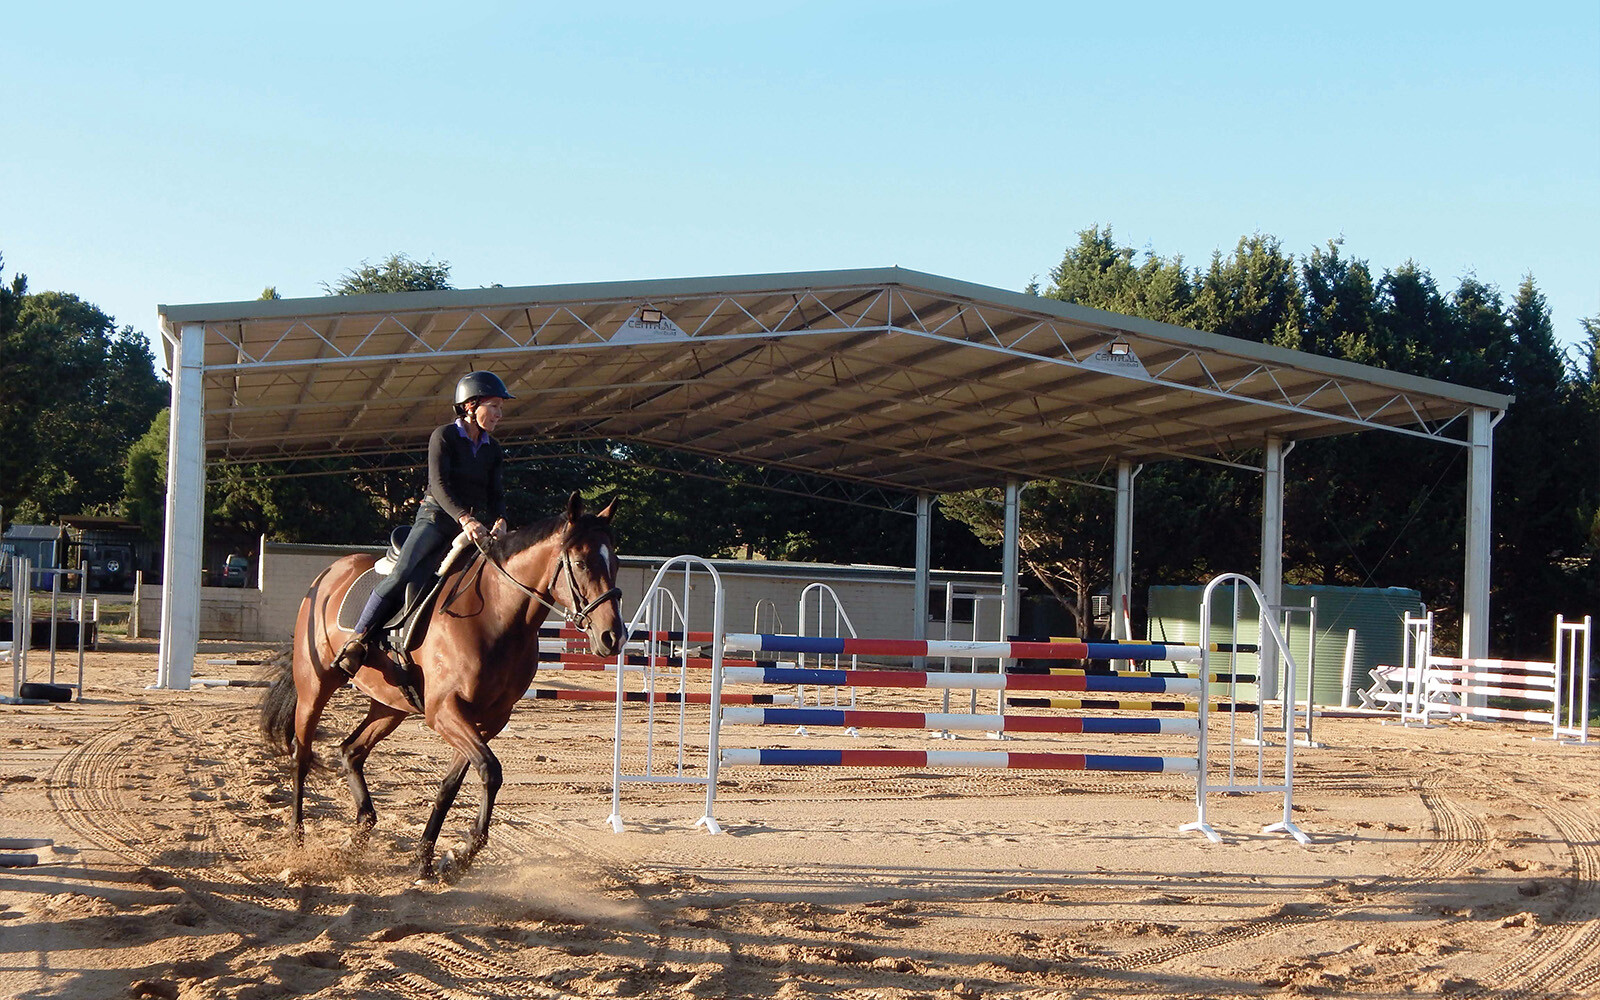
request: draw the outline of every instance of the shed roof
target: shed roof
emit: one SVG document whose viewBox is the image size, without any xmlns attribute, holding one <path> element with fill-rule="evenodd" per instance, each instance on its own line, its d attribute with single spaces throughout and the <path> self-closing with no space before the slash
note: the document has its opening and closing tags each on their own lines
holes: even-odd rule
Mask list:
<svg viewBox="0 0 1600 1000">
<path fill-rule="evenodd" d="M 483 367 L 501 373 L 515 395 L 498 434 L 509 441 L 637 443 L 897 491 L 949 491 L 1019 479 L 1082 477 L 1123 459 L 1139 462 L 1184 458 L 1247 464 L 1269 435 L 1294 440 L 1376 429 L 1460 443 L 1464 415 L 1475 408 L 1505 409 L 1508 396 L 895 267 L 167 306 L 160 306 L 169 370 L 178 333 L 188 326 L 204 329 L 205 439 L 211 461 L 246 461 L 415 452 L 448 413 L 448 396 L 460 374 Z"/>
<path fill-rule="evenodd" d="M 14 541 L 44 540 L 60 540 L 64 535 L 64 529 L 58 525 L 34 525 L 13 523 L 5 531 L 3 537 Z"/>
</svg>

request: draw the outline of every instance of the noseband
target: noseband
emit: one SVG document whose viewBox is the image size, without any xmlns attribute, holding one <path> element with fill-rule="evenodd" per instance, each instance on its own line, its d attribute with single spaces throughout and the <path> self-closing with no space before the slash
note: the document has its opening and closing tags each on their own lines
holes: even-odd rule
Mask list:
<svg viewBox="0 0 1600 1000">
<path fill-rule="evenodd" d="M 516 579 L 491 554 L 486 544 L 478 541 L 477 546 L 487 564 L 492 566 L 516 588 L 551 611 L 560 614 L 566 622 L 587 632 L 591 624 L 589 615 L 608 601 L 622 597 L 622 590 L 615 586 L 584 604 L 572 567 L 570 550 L 563 549 L 556 568 L 546 589 L 547 597 L 526 586 Z M 583 604 L 581 608 L 568 607 L 555 600 L 554 587 L 563 575 L 566 576 L 571 603 L 575 605 Z"/>
<path fill-rule="evenodd" d="M 619 599 L 623 592 L 614 584 L 611 588 L 577 609 L 560 609 L 568 621 L 587 632 L 589 626 L 589 615 L 598 608 L 613 599 Z M 568 582 L 568 590 L 573 605 L 582 603 L 582 598 L 573 569 L 570 551 L 563 550 L 556 574 L 557 578 L 564 572 Z M 553 576 L 552 581 L 552 590 L 555 580 Z"/>
</svg>

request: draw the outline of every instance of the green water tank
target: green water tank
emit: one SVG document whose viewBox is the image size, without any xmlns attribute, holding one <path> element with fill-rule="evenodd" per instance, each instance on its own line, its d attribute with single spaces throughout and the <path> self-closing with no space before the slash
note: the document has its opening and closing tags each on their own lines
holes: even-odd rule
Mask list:
<svg viewBox="0 0 1600 1000">
<path fill-rule="evenodd" d="M 1370 685 L 1370 670 L 1381 664 L 1400 664 L 1404 639 L 1404 615 L 1423 613 L 1419 591 L 1403 588 L 1366 588 L 1327 586 L 1285 586 L 1283 600 L 1286 607 L 1304 608 L 1316 598 L 1316 627 L 1314 704 L 1336 707 L 1341 704 L 1344 659 L 1348 632 L 1355 629 L 1353 665 L 1349 705 L 1360 704 L 1354 692 Z M 1156 586 L 1149 589 L 1147 638 L 1152 641 L 1191 644 L 1200 642 L 1200 608 L 1204 586 Z M 1239 635 L 1233 635 L 1233 587 L 1222 586 L 1214 593 L 1211 642 L 1259 644 L 1256 602 L 1247 588 L 1239 588 Z M 1304 612 L 1291 614 L 1288 641 L 1298 669 L 1296 681 L 1297 700 L 1303 698 L 1311 641 Z M 1255 654 L 1238 654 L 1235 672 L 1254 674 L 1258 666 Z M 1220 654 L 1213 654 L 1213 665 L 1227 663 Z M 1240 694 L 1254 698 L 1255 690 L 1246 688 Z"/>
</svg>

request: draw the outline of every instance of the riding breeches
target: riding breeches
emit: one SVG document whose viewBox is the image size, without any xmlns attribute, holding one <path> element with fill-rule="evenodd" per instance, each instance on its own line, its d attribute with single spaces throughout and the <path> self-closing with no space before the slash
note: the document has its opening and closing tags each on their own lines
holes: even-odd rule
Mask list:
<svg viewBox="0 0 1600 1000">
<path fill-rule="evenodd" d="M 363 635 L 384 624 L 397 608 L 409 583 L 420 583 L 436 571 L 448 547 L 460 533 L 460 527 L 440 512 L 432 511 L 425 505 L 418 515 L 401 549 L 393 569 L 376 587 L 363 609 L 354 630 L 357 635 Z"/>
</svg>

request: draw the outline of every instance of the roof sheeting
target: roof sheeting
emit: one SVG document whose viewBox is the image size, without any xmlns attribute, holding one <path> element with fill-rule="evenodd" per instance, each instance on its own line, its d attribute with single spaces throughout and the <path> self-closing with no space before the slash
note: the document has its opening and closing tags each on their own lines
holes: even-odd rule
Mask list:
<svg viewBox="0 0 1600 1000">
<path fill-rule="evenodd" d="M 1187 458 L 1234 462 L 1273 435 L 1290 441 L 1377 428 L 1459 443 L 1461 417 L 1473 408 L 1505 409 L 1510 397 L 897 268 L 161 306 L 170 367 L 174 337 L 186 326 L 204 327 L 206 451 L 213 461 L 249 461 L 415 451 L 448 413 L 448 395 L 461 374 L 480 367 L 499 372 L 517 396 L 499 430 L 507 441 L 625 441 L 906 491 L 948 491 L 1018 479 L 1078 477 L 1117 462 Z M 642 309 L 661 310 L 666 323 L 640 323 Z M 1125 356 L 1107 353 L 1113 342 L 1129 346 Z"/>
</svg>

